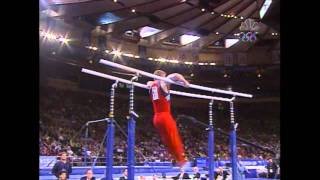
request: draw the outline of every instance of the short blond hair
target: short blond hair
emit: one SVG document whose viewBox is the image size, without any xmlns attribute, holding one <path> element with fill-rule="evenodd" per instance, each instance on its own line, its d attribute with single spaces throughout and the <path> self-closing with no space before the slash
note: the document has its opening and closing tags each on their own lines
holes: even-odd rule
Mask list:
<svg viewBox="0 0 320 180">
<path fill-rule="evenodd" d="M 162 70 L 156 70 L 156 72 L 155 70 L 153 74 L 160 76 L 166 76 L 166 72 Z"/>
</svg>

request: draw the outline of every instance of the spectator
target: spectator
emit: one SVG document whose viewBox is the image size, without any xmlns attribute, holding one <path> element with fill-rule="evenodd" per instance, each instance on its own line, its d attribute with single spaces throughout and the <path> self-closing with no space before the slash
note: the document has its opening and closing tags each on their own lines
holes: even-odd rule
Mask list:
<svg viewBox="0 0 320 180">
<path fill-rule="evenodd" d="M 58 180 L 67 180 L 68 178 L 67 179 L 67 174 L 68 172 L 67 171 L 63 169 L 63 170 L 60 171 L 58 177 L 59 175 Z"/>
<path fill-rule="evenodd" d="M 188 174 L 189 173 L 186 173 L 183 167 L 180 167 L 180 172 L 177 176 L 173 177 L 174 180 L 178 180 L 191 179 Z"/>
<path fill-rule="evenodd" d="M 269 158 L 268 161 L 266 168 L 267 168 L 267 178 L 270 179 L 276 178 L 275 177 L 277 170 L 277 166 L 275 162 L 273 162 L 272 158 Z"/>
<path fill-rule="evenodd" d="M 79 180 L 94 180 L 97 178 L 93 177 L 93 173 L 92 169 L 87 169 L 84 177 L 80 177 L 82 178 Z"/>
<path fill-rule="evenodd" d="M 198 167 L 194 166 L 196 167 L 193 167 L 193 171 L 194 175 L 193 173 L 193 178 L 191 179 L 198 180 L 199 180 L 201 175 L 200 175 Z"/>
<path fill-rule="evenodd" d="M 66 177 L 69 178 L 69 174 L 73 173 L 72 172 L 72 168 L 71 164 L 67 161 L 67 154 L 66 152 L 62 152 L 59 154 L 60 160 L 55 163 L 52 170 L 52 174 L 56 176 L 58 179 L 59 177 L 60 172 L 65 171 L 66 171 Z"/>
<path fill-rule="evenodd" d="M 123 174 L 124 175 L 120 177 L 119 180 L 127 180 L 128 178 L 128 170 L 126 169 L 124 169 Z"/>
<path fill-rule="evenodd" d="M 215 175 L 214 179 L 217 180 L 226 180 L 230 174 L 221 167 L 219 167 L 216 172 Z"/>
</svg>

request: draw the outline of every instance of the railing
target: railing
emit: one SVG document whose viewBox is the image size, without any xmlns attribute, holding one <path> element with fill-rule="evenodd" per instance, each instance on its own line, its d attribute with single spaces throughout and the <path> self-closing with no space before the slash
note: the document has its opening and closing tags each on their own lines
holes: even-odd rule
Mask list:
<svg viewBox="0 0 320 180">
<path fill-rule="evenodd" d="M 86 167 L 87 166 L 105 166 L 106 164 L 106 158 L 104 157 L 97 157 L 99 158 L 93 157 L 87 157 Z M 70 162 L 72 165 L 73 166 L 83 166 L 85 165 L 84 156 L 76 156 L 78 157 L 73 157 L 69 158 Z M 117 166 L 126 166 L 127 164 L 127 158 L 125 157 L 121 158 L 121 160 L 118 158 L 114 157 L 114 165 Z M 145 161 L 140 161 L 136 159 L 136 165 L 143 165 L 147 163 L 149 163 Z M 169 162 L 167 161 L 160 161 L 163 162 Z M 154 162 L 152 161 L 151 161 L 150 162 Z"/>
<path fill-rule="evenodd" d="M 87 165 L 85 165 L 84 158 L 85 157 L 79 156 L 77 157 L 71 157 L 70 156 L 69 161 L 73 167 L 86 166 L 105 166 L 106 164 L 106 158 L 104 157 L 97 157 L 99 158 L 92 157 L 87 159 Z M 169 161 L 161 161 L 157 160 L 159 161 L 148 161 L 141 162 L 143 161 L 137 161 L 136 165 L 139 166 L 167 166 L 174 165 L 174 163 Z M 265 166 L 267 162 L 266 160 L 262 159 L 242 159 L 241 161 L 245 164 L 243 165 L 252 166 Z M 192 159 L 192 160 L 191 164 L 196 163 L 199 167 L 204 166 L 206 166 L 207 161 L 207 157 L 199 157 Z M 114 158 L 114 166 L 127 166 L 127 159 L 123 157 L 121 161 L 115 157 Z M 224 166 L 226 163 L 230 163 L 230 160 L 220 159 L 216 160 L 216 164 L 220 166 Z M 51 161 L 53 162 L 48 162 L 46 167 L 52 167 L 55 162 L 56 161 Z"/>
</svg>

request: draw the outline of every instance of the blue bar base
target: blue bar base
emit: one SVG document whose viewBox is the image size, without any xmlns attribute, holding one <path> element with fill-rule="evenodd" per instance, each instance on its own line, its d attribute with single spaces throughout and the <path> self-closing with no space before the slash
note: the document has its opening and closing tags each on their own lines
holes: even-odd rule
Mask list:
<svg viewBox="0 0 320 180">
<path fill-rule="evenodd" d="M 135 131 L 136 121 L 135 119 L 137 118 L 136 114 L 131 112 L 130 115 L 130 117 L 128 123 L 128 150 L 127 155 L 128 175 L 128 179 L 134 179 L 134 175 L 135 157 Z"/>
<path fill-rule="evenodd" d="M 233 124 L 232 126 L 232 130 L 230 136 L 230 140 L 231 156 L 232 172 L 232 179 L 234 180 L 238 180 L 238 174 L 237 157 L 237 151 L 236 134 L 236 130 Z"/>
<path fill-rule="evenodd" d="M 115 130 L 113 120 L 114 122 L 113 118 L 110 118 L 110 122 L 109 120 L 107 129 L 106 150 L 107 148 L 106 155 L 106 180 L 112 180 L 113 168 L 113 156 L 114 138 Z"/>
<path fill-rule="evenodd" d="M 214 168 L 215 164 L 214 159 L 214 135 L 213 126 L 211 126 L 209 127 L 208 142 L 208 155 L 209 159 L 208 163 L 209 167 L 209 180 L 214 180 Z"/>
</svg>

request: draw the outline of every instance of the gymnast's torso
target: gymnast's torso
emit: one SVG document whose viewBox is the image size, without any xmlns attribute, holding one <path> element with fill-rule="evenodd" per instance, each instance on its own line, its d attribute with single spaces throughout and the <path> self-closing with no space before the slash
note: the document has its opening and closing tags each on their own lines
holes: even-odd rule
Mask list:
<svg viewBox="0 0 320 180">
<path fill-rule="evenodd" d="M 152 100 L 153 108 L 155 114 L 160 113 L 170 113 L 170 94 L 166 92 L 162 89 L 160 85 L 160 81 L 157 80 L 153 82 L 149 91 L 151 100 Z"/>
</svg>

